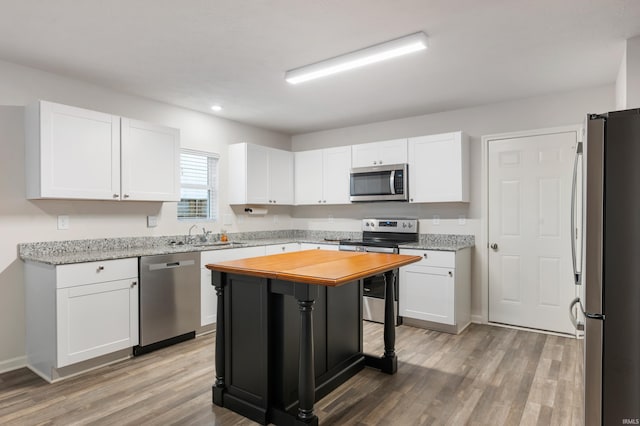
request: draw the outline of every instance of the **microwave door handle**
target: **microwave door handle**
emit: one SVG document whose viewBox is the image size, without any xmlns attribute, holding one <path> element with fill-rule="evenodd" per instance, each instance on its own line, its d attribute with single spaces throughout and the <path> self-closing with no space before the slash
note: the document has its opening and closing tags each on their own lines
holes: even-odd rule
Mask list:
<svg viewBox="0 0 640 426">
<path fill-rule="evenodd" d="M 395 170 L 392 170 L 390 174 L 390 191 L 391 195 L 395 195 L 395 184 L 394 186 L 395 180 Z"/>
</svg>

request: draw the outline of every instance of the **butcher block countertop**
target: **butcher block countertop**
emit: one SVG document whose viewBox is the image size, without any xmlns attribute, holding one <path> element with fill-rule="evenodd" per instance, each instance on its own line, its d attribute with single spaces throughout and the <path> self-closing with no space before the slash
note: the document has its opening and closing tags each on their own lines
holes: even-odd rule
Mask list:
<svg viewBox="0 0 640 426">
<path fill-rule="evenodd" d="M 422 257 L 408 255 L 373 253 L 315 250 L 301 251 L 235 260 L 205 265 L 208 269 L 221 272 L 238 274 L 310 284 L 329 286 L 337 286 L 419 261 Z"/>
</svg>

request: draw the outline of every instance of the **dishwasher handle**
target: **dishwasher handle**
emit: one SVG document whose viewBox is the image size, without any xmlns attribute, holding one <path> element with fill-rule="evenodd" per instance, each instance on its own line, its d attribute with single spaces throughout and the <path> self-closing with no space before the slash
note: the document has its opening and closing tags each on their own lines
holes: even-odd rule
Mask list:
<svg viewBox="0 0 640 426">
<path fill-rule="evenodd" d="M 184 261 L 167 262 L 161 263 L 149 264 L 149 270 L 152 271 L 166 269 L 171 269 L 183 267 L 188 266 L 195 265 L 195 260 L 182 260 Z"/>
</svg>

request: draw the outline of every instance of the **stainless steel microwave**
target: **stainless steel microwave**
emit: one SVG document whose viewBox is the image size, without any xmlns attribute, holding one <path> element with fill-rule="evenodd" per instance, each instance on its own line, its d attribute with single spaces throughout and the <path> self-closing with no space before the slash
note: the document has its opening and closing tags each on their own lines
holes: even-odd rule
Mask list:
<svg viewBox="0 0 640 426">
<path fill-rule="evenodd" d="M 350 201 L 355 202 L 388 201 L 408 201 L 408 164 L 395 164 L 393 165 L 387 165 L 367 167 L 352 168 L 350 174 Z"/>
</svg>

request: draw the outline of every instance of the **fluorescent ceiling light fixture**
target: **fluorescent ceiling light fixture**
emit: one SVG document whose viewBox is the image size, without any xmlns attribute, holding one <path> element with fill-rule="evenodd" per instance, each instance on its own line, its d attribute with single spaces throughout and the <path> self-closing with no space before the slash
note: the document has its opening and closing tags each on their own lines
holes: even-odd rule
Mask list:
<svg viewBox="0 0 640 426">
<path fill-rule="evenodd" d="M 323 77 L 344 71 L 371 64 L 407 54 L 418 51 L 423 50 L 427 48 L 427 36 L 422 32 L 418 32 L 413 34 L 389 41 L 352 52 L 309 65 L 290 70 L 285 73 L 285 80 L 291 84 L 296 84 Z"/>
<path fill-rule="evenodd" d="M 210 108 L 214 111 L 218 112 L 222 110 L 223 109 L 222 106 L 218 105 L 214 105 Z"/>
</svg>

